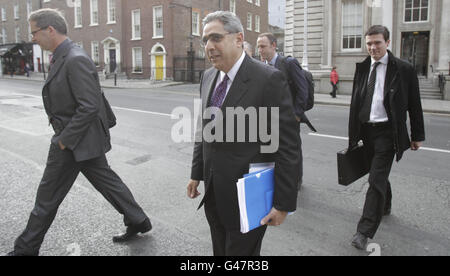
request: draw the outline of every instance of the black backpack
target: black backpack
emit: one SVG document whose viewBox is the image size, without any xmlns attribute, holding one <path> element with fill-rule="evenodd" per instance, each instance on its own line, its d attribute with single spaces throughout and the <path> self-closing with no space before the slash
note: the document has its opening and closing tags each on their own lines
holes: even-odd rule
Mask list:
<svg viewBox="0 0 450 276">
<path fill-rule="evenodd" d="M 304 111 L 308 111 L 312 109 L 314 106 L 314 92 L 315 86 L 313 77 L 310 71 L 304 70 L 298 62 L 294 62 L 295 65 L 300 67 L 301 70 L 305 73 L 305 77 L 307 81 L 308 85 L 308 98 L 306 104 L 304 108 Z M 290 76 L 290 73 L 287 68 L 287 64 L 286 63 L 288 58 L 291 58 L 291 56 L 280 56 L 281 58 L 281 66 L 280 70 L 284 73 L 288 81 L 288 83 L 292 90 L 293 85 L 292 80 L 289 76 Z M 295 91 L 291 91 L 295 99 Z"/>
</svg>

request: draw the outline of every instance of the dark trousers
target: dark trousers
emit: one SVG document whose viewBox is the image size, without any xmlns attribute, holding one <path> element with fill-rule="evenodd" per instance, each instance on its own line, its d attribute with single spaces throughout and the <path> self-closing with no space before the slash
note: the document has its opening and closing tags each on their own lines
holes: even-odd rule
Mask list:
<svg viewBox="0 0 450 276">
<path fill-rule="evenodd" d="M 329 94 L 334 98 L 336 98 L 337 94 L 337 89 L 338 91 L 337 84 L 335 84 L 331 82 L 331 84 L 333 88 L 332 92 Z"/>
<path fill-rule="evenodd" d="M 109 166 L 105 155 L 94 159 L 80 162 L 75 161 L 72 151 L 68 150 L 61 150 L 57 145 L 51 144 L 47 162 L 43 177 L 38 188 L 35 204 L 35 206 L 31 213 L 25 231 L 15 240 L 15 249 L 16 253 L 27 255 L 38 255 L 42 242 L 56 215 L 59 207 L 74 183 L 80 171 L 90 182 L 113 206 L 116 210 L 124 216 L 124 222 L 126 226 L 138 224 L 144 221 L 147 217 L 139 205 L 137 204 L 130 191 L 114 171 Z"/>
<path fill-rule="evenodd" d="M 369 188 L 367 192 L 362 216 L 359 222 L 357 230 L 372 240 L 380 224 L 385 211 L 391 208 L 392 196 L 391 184 L 388 179 L 392 166 L 395 154 L 392 131 L 391 127 L 388 123 L 387 125 L 377 127 L 364 125 L 363 130 L 363 141 L 371 165 L 369 175 Z"/>
<path fill-rule="evenodd" d="M 238 230 L 227 230 L 220 220 L 217 210 L 214 193 L 211 188 L 211 191 L 208 191 L 208 195 L 204 205 L 206 217 L 210 227 L 214 256 L 260 256 L 262 241 L 268 226 L 262 226 L 249 232 L 250 233 L 243 234 Z"/>
<path fill-rule="evenodd" d="M 301 132 L 299 132 L 300 139 L 299 140 L 299 174 L 298 187 L 299 189 L 303 182 L 303 160 L 302 145 Z"/>
</svg>

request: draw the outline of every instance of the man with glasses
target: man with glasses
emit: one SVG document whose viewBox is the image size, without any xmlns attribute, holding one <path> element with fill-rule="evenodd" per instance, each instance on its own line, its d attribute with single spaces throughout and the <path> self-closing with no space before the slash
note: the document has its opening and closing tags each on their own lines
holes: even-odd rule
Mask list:
<svg viewBox="0 0 450 276">
<path fill-rule="evenodd" d="M 58 208 L 68 193 L 80 172 L 91 182 L 94 186 L 113 206 L 120 213 L 124 216 L 124 222 L 127 227 L 126 233 L 113 238 L 113 242 L 125 242 L 137 234 L 150 231 L 152 227 L 149 219 L 134 199 L 130 191 L 115 172 L 109 167 L 105 154 L 111 149 L 109 127 L 108 121 L 96 67 L 88 55 L 67 37 L 67 27 L 65 19 L 57 10 L 49 9 L 42 9 L 34 12 L 30 15 L 29 19 L 33 43 L 39 44 L 43 50 L 47 50 L 53 53 L 49 75 L 42 92 L 45 110 L 55 133 L 51 140 L 48 158 L 43 177 L 38 188 L 34 209 L 31 213 L 25 230 L 15 241 L 14 251 L 7 255 L 16 256 L 38 255 L 43 240 L 56 215 Z"/>
<path fill-rule="evenodd" d="M 214 255 L 260 255 L 262 241 L 268 225 L 275 226 L 282 224 L 288 213 L 295 210 L 297 201 L 296 182 L 298 178 L 298 150 L 299 144 L 298 127 L 291 103 L 291 98 L 287 83 L 281 72 L 249 57 L 243 51 L 244 36 L 241 21 L 231 12 L 218 11 L 207 16 L 204 20 L 203 41 L 207 55 L 213 67 L 204 73 L 201 83 L 200 90 L 204 112 L 207 108 L 214 107 L 222 111 L 223 116 L 217 116 L 213 119 L 203 118 L 202 125 L 198 130 L 199 136 L 210 123 L 225 126 L 228 112 L 236 107 L 279 109 L 278 121 L 279 129 L 273 126 L 272 132 L 279 131 L 279 149 L 273 154 L 261 154 L 261 145 L 264 144 L 259 138 L 257 142 L 236 142 L 236 137 L 232 142 L 228 140 L 209 142 L 205 139 L 196 143 L 194 148 L 191 177 L 187 187 L 187 196 L 194 199 L 200 195 L 198 188 L 200 181 L 205 182 L 205 194 L 199 206 L 205 205 L 205 214 L 210 227 Z M 240 217 L 236 182 L 248 172 L 250 163 L 275 162 L 275 187 L 272 211 L 261 222 L 261 226 L 246 234 L 240 233 Z M 245 133 L 249 133 L 251 128 L 246 122 Z M 235 128 L 233 133 L 225 136 L 237 137 Z"/>
</svg>

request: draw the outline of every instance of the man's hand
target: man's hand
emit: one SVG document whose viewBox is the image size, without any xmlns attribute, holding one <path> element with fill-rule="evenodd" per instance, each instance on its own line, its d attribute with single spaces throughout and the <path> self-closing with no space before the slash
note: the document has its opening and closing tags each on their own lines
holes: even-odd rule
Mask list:
<svg viewBox="0 0 450 276">
<path fill-rule="evenodd" d="M 66 147 L 63 145 L 61 141 L 58 141 L 58 144 L 61 150 L 65 150 Z"/>
<path fill-rule="evenodd" d="M 278 226 L 282 224 L 289 212 L 279 211 L 274 208 L 272 208 L 271 212 L 264 218 L 262 219 L 261 224 L 261 225 Z"/>
<path fill-rule="evenodd" d="M 411 142 L 411 150 L 415 151 L 419 150 L 422 146 L 423 143 L 421 142 L 413 142 L 415 141 Z"/>
<path fill-rule="evenodd" d="M 188 184 L 187 187 L 187 196 L 192 199 L 194 199 L 198 197 L 201 193 L 198 192 L 198 189 L 197 189 L 200 183 L 200 181 L 191 179 Z"/>
</svg>

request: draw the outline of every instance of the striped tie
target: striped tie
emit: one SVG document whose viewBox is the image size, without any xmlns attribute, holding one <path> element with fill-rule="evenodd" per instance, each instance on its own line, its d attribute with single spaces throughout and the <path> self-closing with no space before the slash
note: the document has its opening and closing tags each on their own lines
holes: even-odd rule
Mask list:
<svg viewBox="0 0 450 276">
<path fill-rule="evenodd" d="M 376 84 L 377 74 L 377 68 L 381 63 L 382 62 L 377 62 L 373 65 L 374 67 L 370 76 L 369 81 L 367 87 L 367 92 L 363 101 L 363 104 L 359 114 L 359 118 L 362 123 L 367 123 L 370 119 L 371 108 Z"/>
</svg>

